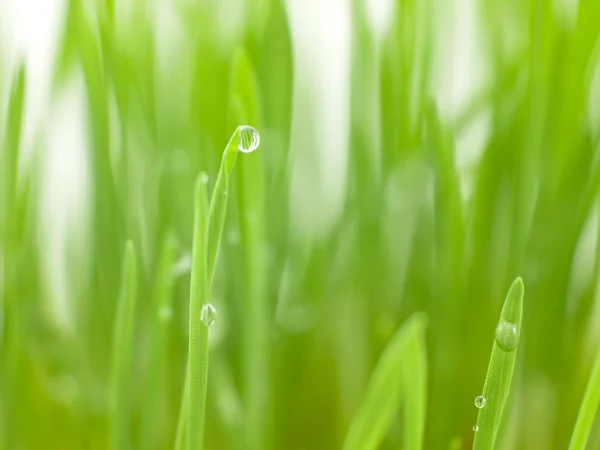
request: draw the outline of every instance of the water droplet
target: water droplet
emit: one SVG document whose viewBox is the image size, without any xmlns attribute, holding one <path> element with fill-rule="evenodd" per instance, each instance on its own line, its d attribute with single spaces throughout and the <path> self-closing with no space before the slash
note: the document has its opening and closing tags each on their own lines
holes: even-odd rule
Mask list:
<svg viewBox="0 0 600 450">
<path fill-rule="evenodd" d="M 161 305 L 158 311 L 158 318 L 163 321 L 165 321 L 165 322 L 170 320 L 172 316 L 172 310 L 170 306 L 168 305 Z"/>
<path fill-rule="evenodd" d="M 250 126 L 241 126 L 239 132 L 239 141 L 238 150 L 245 153 L 250 153 L 257 149 L 260 143 L 260 136 L 257 130 Z"/>
<path fill-rule="evenodd" d="M 202 322 L 208 327 L 209 327 L 215 323 L 217 316 L 217 311 L 210 303 L 206 303 L 202 308 L 200 317 Z"/>
<path fill-rule="evenodd" d="M 502 350 L 508 352 L 512 351 L 516 349 L 518 344 L 519 334 L 517 329 L 517 325 L 511 322 L 501 319 L 496 328 L 495 335 L 495 340 Z"/>
<path fill-rule="evenodd" d="M 486 398 L 483 396 L 477 396 L 475 399 L 475 406 L 480 409 L 486 406 L 486 402 L 487 402 Z"/>
<path fill-rule="evenodd" d="M 200 176 L 200 179 L 203 184 L 208 184 L 209 181 L 209 177 L 207 173 L 203 172 Z"/>
<path fill-rule="evenodd" d="M 476 432 L 478 431 L 479 427 L 476 425 L 473 426 L 473 431 Z"/>
</svg>

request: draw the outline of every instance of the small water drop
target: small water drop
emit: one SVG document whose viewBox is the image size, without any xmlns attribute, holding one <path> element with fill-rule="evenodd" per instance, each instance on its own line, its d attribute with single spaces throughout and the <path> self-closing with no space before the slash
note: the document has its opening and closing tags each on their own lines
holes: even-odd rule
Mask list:
<svg viewBox="0 0 600 450">
<path fill-rule="evenodd" d="M 201 172 L 200 178 L 201 182 L 206 185 L 209 181 L 209 177 L 207 173 L 203 172 L 202 174 Z"/>
<path fill-rule="evenodd" d="M 476 432 L 477 432 L 479 428 L 478 425 L 474 425 L 473 427 L 473 431 Z"/>
<path fill-rule="evenodd" d="M 215 323 L 217 316 L 217 311 L 210 303 L 206 303 L 202 308 L 200 316 L 202 322 L 208 327 L 209 327 Z"/>
<path fill-rule="evenodd" d="M 475 406 L 480 409 L 485 407 L 486 405 L 487 400 L 486 399 L 484 396 L 477 396 L 475 399 Z"/>
<path fill-rule="evenodd" d="M 514 350 L 517 348 L 519 336 L 517 325 L 511 322 L 501 319 L 496 328 L 495 335 L 495 340 L 502 350 L 509 352 Z"/>
<path fill-rule="evenodd" d="M 250 126 L 241 126 L 239 133 L 239 139 L 238 150 L 244 153 L 248 153 L 252 152 L 257 149 L 260 144 L 260 136 L 257 130 Z"/>
<path fill-rule="evenodd" d="M 158 311 L 158 318 L 163 321 L 165 321 L 165 322 L 170 320 L 172 316 L 172 310 L 170 306 L 168 305 L 161 305 Z"/>
</svg>

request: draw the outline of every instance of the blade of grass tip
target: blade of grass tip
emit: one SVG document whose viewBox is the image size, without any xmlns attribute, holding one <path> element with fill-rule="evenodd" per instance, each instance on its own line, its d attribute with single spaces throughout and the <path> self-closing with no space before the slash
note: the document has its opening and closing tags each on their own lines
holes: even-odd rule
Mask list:
<svg viewBox="0 0 600 450">
<path fill-rule="evenodd" d="M 197 179 L 195 191 L 195 211 L 191 282 L 190 286 L 188 382 L 187 421 L 187 450 L 198 450 L 203 448 L 208 368 L 208 329 L 214 317 L 211 306 L 207 304 L 208 292 L 207 259 L 208 211 L 208 200 L 207 187 L 208 177 L 207 173 L 201 173 Z"/>
<path fill-rule="evenodd" d="M 410 435 L 405 437 L 406 450 L 421 448 L 425 417 L 425 396 L 422 391 L 426 388 L 426 368 L 424 346 L 424 329 L 427 321 L 423 314 L 417 313 L 410 317 L 394 335 L 383 352 L 369 380 L 363 400 L 353 419 L 344 443 L 344 450 L 368 450 L 378 448 L 398 411 L 403 399 L 406 403 L 404 426 L 415 428 L 403 430 Z M 407 397 L 408 390 L 415 388 L 415 395 Z M 414 373 L 409 373 L 414 368 Z"/>
<path fill-rule="evenodd" d="M 596 412 L 600 404 L 600 351 L 599 351 L 594 364 L 579 411 L 575 426 L 571 438 L 569 446 L 569 450 L 581 450 L 585 449 L 590 433 Z"/>
<path fill-rule="evenodd" d="M 137 282 L 136 251 L 132 242 L 128 240 L 123 263 L 123 267 L 120 296 L 117 313 L 113 346 L 112 403 L 111 426 L 111 440 L 113 450 L 126 450 L 131 448 L 130 433 L 131 382 L 133 342 L 136 310 Z"/>
<path fill-rule="evenodd" d="M 236 160 L 240 138 L 240 134 L 244 127 L 238 127 L 232 136 L 223 153 L 220 169 L 216 180 L 210 205 L 209 218 L 208 259 L 208 268 L 209 286 L 212 286 L 216 265 L 227 209 L 228 199 L 229 179 Z"/>
<path fill-rule="evenodd" d="M 475 403 L 479 410 L 473 447 L 474 450 L 493 449 L 495 444 L 499 427 L 501 423 L 504 407 L 508 396 L 515 365 L 519 338 L 521 331 L 524 289 L 523 281 L 519 276 L 511 286 L 505 300 L 495 332 L 495 339 L 493 345 L 489 364 L 482 395 L 476 398 Z"/>
<path fill-rule="evenodd" d="M 141 419 L 141 448 L 148 450 L 156 448 L 158 444 L 157 433 L 157 416 L 156 412 L 160 410 L 157 406 L 160 383 L 164 374 L 169 325 L 172 314 L 173 282 L 172 269 L 174 257 L 174 239 L 173 232 L 168 231 L 163 241 L 156 278 L 154 309 L 149 361 L 146 373 L 146 380 L 144 402 Z"/>
</svg>

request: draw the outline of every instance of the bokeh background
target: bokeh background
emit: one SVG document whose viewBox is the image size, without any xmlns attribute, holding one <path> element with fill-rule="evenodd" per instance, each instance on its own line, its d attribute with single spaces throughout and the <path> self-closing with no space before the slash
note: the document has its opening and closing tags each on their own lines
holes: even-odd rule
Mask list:
<svg viewBox="0 0 600 450">
<path fill-rule="evenodd" d="M 249 124 L 261 131 L 261 149 L 239 157 L 232 179 L 229 208 L 211 301 L 219 313 L 211 332 L 206 445 L 210 449 L 339 449 L 377 359 L 391 336 L 413 311 L 427 313 L 428 399 L 425 449 L 470 448 L 477 411 L 472 401 L 481 392 L 500 308 L 511 281 L 521 275 L 525 284 L 525 309 L 516 372 L 502 429 L 500 449 L 563 449 L 567 446 L 600 336 L 600 258 L 598 189 L 600 182 L 600 2 L 592 0 L 0 0 L 0 449 L 103 449 L 108 447 L 109 384 L 114 320 L 125 240 L 136 243 L 141 267 L 133 385 L 132 449 L 172 449 L 186 364 L 193 183 L 200 170 L 208 171 L 212 186 L 224 148 L 237 125 Z M 156 357 L 156 283 L 161 245 L 170 232 L 176 242 L 171 310 L 160 315 L 168 342 Z M 382 448 L 398 448 L 403 433 L 399 421 L 392 426 Z M 590 449 L 600 443 L 595 431 Z"/>
</svg>

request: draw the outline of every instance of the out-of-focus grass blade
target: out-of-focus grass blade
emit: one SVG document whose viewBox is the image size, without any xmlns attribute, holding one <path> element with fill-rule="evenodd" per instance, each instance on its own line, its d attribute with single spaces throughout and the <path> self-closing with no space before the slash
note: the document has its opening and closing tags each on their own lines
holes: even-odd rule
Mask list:
<svg viewBox="0 0 600 450">
<path fill-rule="evenodd" d="M 264 172 L 261 152 L 255 152 L 240 160 L 238 188 L 240 226 L 244 244 L 243 251 L 244 308 L 245 319 L 243 323 L 243 366 L 245 419 L 245 447 L 251 450 L 264 449 L 267 444 L 267 416 L 265 412 L 267 405 L 268 365 L 268 348 L 269 312 L 267 300 L 265 276 L 267 271 L 264 252 L 266 212 L 264 202 Z M 234 107 L 234 119 L 239 123 L 247 123 L 260 128 L 260 114 L 258 88 L 251 62 L 245 52 L 239 52 L 233 66 L 232 103 Z"/>
<path fill-rule="evenodd" d="M 415 314 L 409 318 L 405 324 L 394 335 L 381 356 L 371 376 L 362 402 L 358 409 L 350 426 L 344 445 L 344 450 L 366 450 L 378 448 L 399 408 L 404 401 L 405 406 L 404 417 L 405 449 L 410 450 L 422 448 L 425 419 L 427 370 L 424 340 L 424 331 L 427 319 L 421 314 Z"/>
<path fill-rule="evenodd" d="M 204 323 L 201 318 L 202 307 L 207 304 L 208 294 L 207 256 L 208 216 L 208 198 L 207 189 L 208 175 L 202 172 L 196 181 L 195 194 L 195 210 L 191 282 L 190 286 L 188 383 L 187 444 L 188 450 L 195 450 L 202 449 L 204 444 L 204 432 L 208 369 L 208 325 Z"/>
<path fill-rule="evenodd" d="M 512 283 L 503 306 L 495 333 L 495 337 L 482 395 L 476 399 L 476 406 L 480 408 L 477 420 L 473 450 L 493 449 L 495 444 L 499 427 L 501 423 L 504 407 L 508 396 L 516 359 L 518 343 L 521 329 L 524 289 L 523 280 L 519 277 Z"/>
<path fill-rule="evenodd" d="M 600 352 L 596 358 L 586 389 L 583 400 L 580 406 L 578 417 L 570 440 L 569 450 L 584 450 L 586 446 L 594 419 L 600 403 Z"/>
<path fill-rule="evenodd" d="M 10 215 L 16 192 L 17 175 L 22 127 L 23 113 L 25 92 L 26 70 L 22 62 L 13 77 L 6 122 L 4 133 L 3 147 L 0 152 L 0 232 L 5 233 L 9 215 Z M 9 243 L 4 242 L 5 245 Z"/>
<path fill-rule="evenodd" d="M 404 443 L 403 448 L 406 450 L 415 450 L 423 448 L 423 444 L 425 429 L 427 398 L 428 369 L 424 330 L 424 326 L 420 326 L 415 332 L 415 334 L 409 341 L 406 348 L 405 361 L 402 366 L 403 378 L 403 397 L 404 401 L 403 426 L 403 435 Z M 422 324 L 425 324 L 425 318 L 421 317 Z"/>
<path fill-rule="evenodd" d="M 174 257 L 174 235 L 169 231 L 165 236 L 161 251 L 155 284 L 155 298 L 153 310 L 151 337 L 149 344 L 150 352 L 149 362 L 146 373 L 147 381 L 145 385 L 144 404 L 141 419 L 141 447 L 146 450 L 152 450 L 158 446 L 157 437 L 157 421 L 159 408 L 157 408 L 162 377 L 165 373 L 165 363 L 167 359 L 166 353 L 168 341 L 168 332 L 172 314 L 173 280 L 172 269 Z"/>
<path fill-rule="evenodd" d="M 123 267 L 120 296 L 115 326 L 113 350 L 112 399 L 111 424 L 111 442 L 113 450 L 126 450 L 131 448 L 130 433 L 130 416 L 133 366 L 132 357 L 135 322 L 136 317 L 137 275 L 136 251 L 132 241 L 127 242 L 123 263 Z"/>
</svg>

